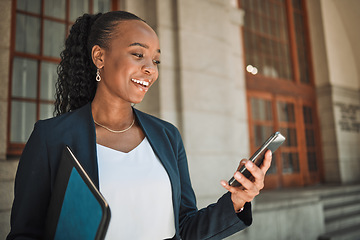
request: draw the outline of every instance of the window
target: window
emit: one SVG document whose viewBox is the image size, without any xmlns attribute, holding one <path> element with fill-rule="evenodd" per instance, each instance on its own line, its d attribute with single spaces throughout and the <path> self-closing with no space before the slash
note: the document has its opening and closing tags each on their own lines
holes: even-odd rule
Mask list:
<svg viewBox="0 0 360 240">
<path fill-rule="evenodd" d="M 241 7 L 245 10 L 244 36 L 247 70 L 257 69 L 256 74 L 260 74 L 264 76 L 309 84 L 311 83 L 308 63 L 309 59 L 307 52 L 308 46 L 306 39 L 306 33 L 304 24 L 305 18 L 302 1 L 298 0 L 240 0 Z"/>
<path fill-rule="evenodd" d="M 33 128 L 34 123 L 38 120 L 52 117 L 54 108 L 53 107 L 55 88 L 55 84 L 57 77 L 57 66 L 60 61 L 60 56 L 68 30 L 77 17 L 87 12 L 93 13 L 110 11 L 110 7 L 116 7 L 115 1 L 107 0 L 15 0 L 13 3 L 13 11 L 10 68 L 11 66 L 10 78 L 9 111 L 8 143 L 7 153 L 10 155 L 19 155 Z"/>
<path fill-rule="evenodd" d="M 245 12 L 244 26 L 242 28 L 244 42 L 247 96 L 248 101 L 251 151 L 255 151 L 273 132 L 280 131 L 286 138 L 285 142 L 274 155 L 271 167 L 266 178 L 267 186 L 271 188 L 293 186 L 302 186 L 306 184 L 312 184 L 320 181 L 321 172 L 319 166 L 321 159 L 319 148 L 319 132 L 317 123 L 315 90 L 311 70 L 311 63 L 306 24 L 306 9 L 304 1 L 300 0 L 239 0 L 239 5 Z"/>
</svg>

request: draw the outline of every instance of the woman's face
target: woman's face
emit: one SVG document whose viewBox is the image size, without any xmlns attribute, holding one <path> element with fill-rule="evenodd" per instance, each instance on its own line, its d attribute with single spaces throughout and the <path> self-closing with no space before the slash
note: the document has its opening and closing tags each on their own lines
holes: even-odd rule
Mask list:
<svg viewBox="0 0 360 240">
<path fill-rule="evenodd" d="M 99 82 L 97 91 L 103 91 L 102 96 L 110 97 L 111 101 L 116 100 L 120 100 L 131 103 L 140 103 L 150 87 L 158 79 L 158 68 L 160 53 L 159 41 L 157 36 L 153 29 L 143 22 L 138 20 L 128 20 L 118 24 L 115 34 L 110 43 L 110 48 L 103 51 L 103 66 L 100 71 L 101 81 Z"/>
</svg>

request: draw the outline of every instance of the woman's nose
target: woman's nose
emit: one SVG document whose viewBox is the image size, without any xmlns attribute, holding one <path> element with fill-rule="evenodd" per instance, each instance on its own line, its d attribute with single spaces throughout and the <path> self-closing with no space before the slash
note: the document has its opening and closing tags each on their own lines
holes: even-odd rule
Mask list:
<svg viewBox="0 0 360 240">
<path fill-rule="evenodd" d="M 156 71 L 157 66 L 153 63 L 152 59 L 151 61 L 146 61 L 146 62 L 143 66 L 143 68 L 142 66 L 144 72 L 147 74 L 154 74 Z"/>
</svg>

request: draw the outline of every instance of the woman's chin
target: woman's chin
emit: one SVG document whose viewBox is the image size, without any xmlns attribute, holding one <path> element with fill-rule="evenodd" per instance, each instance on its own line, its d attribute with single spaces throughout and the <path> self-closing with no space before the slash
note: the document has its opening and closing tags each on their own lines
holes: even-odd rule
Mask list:
<svg viewBox="0 0 360 240">
<path fill-rule="evenodd" d="M 138 104 L 142 102 L 143 101 L 143 97 L 139 99 L 134 99 L 131 101 L 132 105 Z"/>
</svg>

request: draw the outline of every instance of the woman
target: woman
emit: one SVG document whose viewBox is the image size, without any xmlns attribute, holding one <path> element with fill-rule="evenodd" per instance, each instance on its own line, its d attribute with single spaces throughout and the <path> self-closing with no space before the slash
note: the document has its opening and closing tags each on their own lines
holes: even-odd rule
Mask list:
<svg viewBox="0 0 360 240">
<path fill-rule="evenodd" d="M 252 222 L 250 201 L 263 189 L 264 176 L 270 165 L 271 153 L 267 153 L 264 164 L 259 168 L 247 160 L 243 160 L 254 177 L 253 183 L 237 172 L 234 177 L 242 184 L 243 188 L 230 187 L 225 180 L 220 183 L 229 191 L 221 197 L 218 202 L 203 209 L 197 211 L 195 197 L 190 181 L 185 150 L 178 130 L 171 124 L 132 108 L 131 103 L 140 103 L 148 90 L 158 77 L 158 67 L 160 56 L 159 40 L 155 32 L 142 20 L 133 14 L 120 11 L 94 15 L 86 14 L 78 19 L 72 28 L 61 56 L 55 106 L 57 117 L 36 123 L 34 130 L 24 150 L 19 163 L 15 186 L 15 195 L 11 219 L 11 231 L 7 239 L 38 239 L 42 237 L 48 205 L 62 150 L 66 144 L 71 148 L 95 184 L 110 204 L 112 215 L 106 239 L 221 239 L 245 228 Z"/>
</svg>

